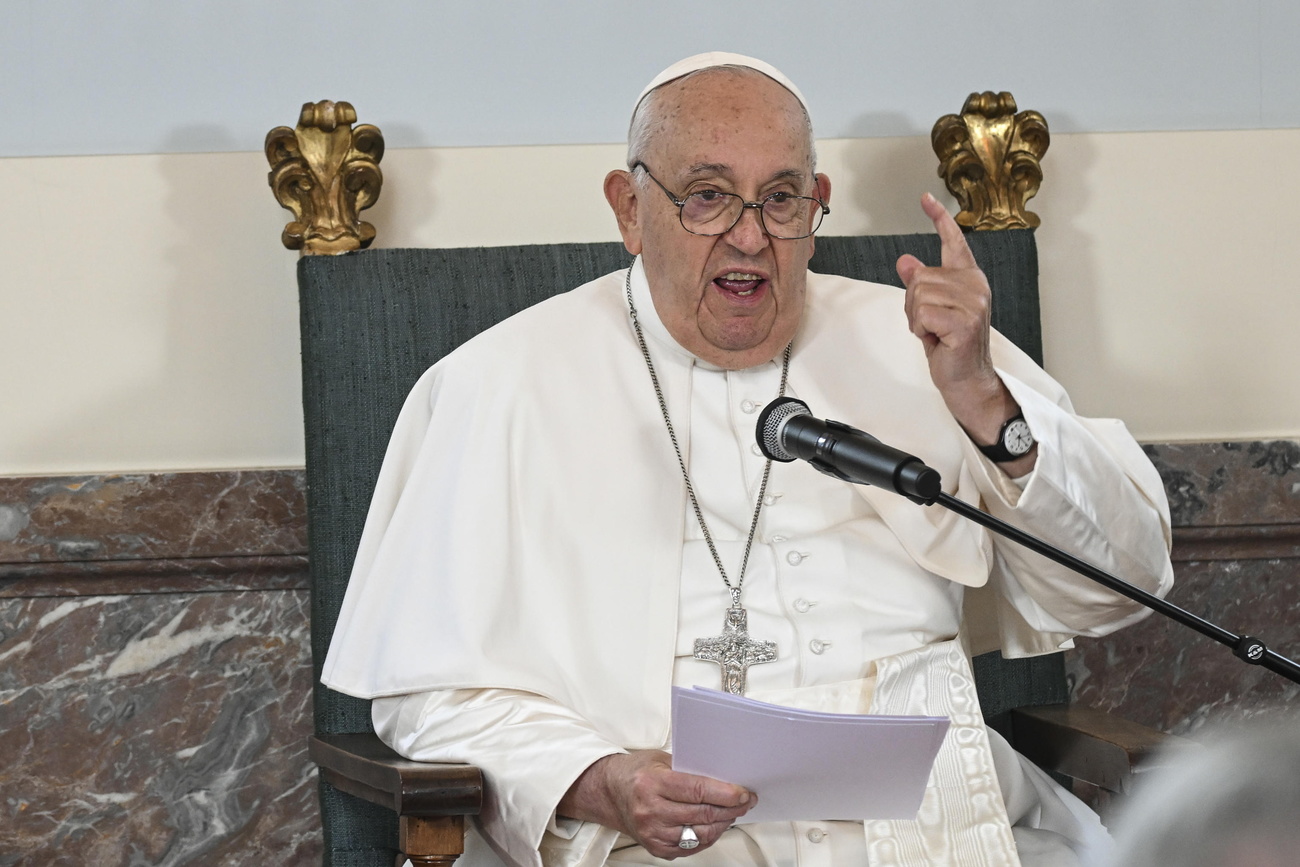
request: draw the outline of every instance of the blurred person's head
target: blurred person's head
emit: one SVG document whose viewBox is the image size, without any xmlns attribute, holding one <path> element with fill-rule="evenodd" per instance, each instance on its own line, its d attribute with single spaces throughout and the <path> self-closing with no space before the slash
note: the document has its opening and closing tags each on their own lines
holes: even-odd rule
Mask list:
<svg viewBox="0 0 1300 867">
<path fill-rule="evenodd" d="M 1300 720 L 1232 733 L 1224 732 L 1206 741 L 1206 749 L 1179 751 L 1170 762 L 1139 783 L 1131 803 L 1122 812 L 1116 827 L 1115 867 L 1291 867 L 1300 863 Z"/>
</svg>

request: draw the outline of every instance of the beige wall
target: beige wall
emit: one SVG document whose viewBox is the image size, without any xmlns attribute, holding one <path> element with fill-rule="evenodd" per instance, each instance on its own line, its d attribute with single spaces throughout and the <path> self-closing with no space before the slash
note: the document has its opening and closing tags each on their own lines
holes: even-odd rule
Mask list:
<svg viewBox="0 0 1300 867">
<path fill-rule="evenodd" d="M 277 207 L 266 185 L 262 155 L 234 154 L 0 159 L 0 183 L 11 203 L 0 216 L 5 262 L 0 282 L 1 475 L 295 465 L 302 463 L 294 255 L 280 247 L 278 233 L 290 215 Z M 1045 161 L 1046 183 L 1033 207 L 1044 217 L 1039 236 L 1047 368 L 1069 387 L 1081 412 L 1122 417 L 1147 441 L 1300 436 L 1300 387 L 1291 332 L 1300 318 L 1300 280 L 1291 264 L 1289 218 L 1300 182 L 1282 169 L 1300 148 L 1300 130 L 1278 131 L 1057 135 Z M 384 246 L 444 246 L 610 240 L 618 238 L 598 189 L 605 170 L 621 163 L 621 146 L 391 150 L 382 162 L 387 182 L 380 204 L 368 213 Z M 926 138 L 827 140 L 820 144 L 821 167 L 836 182 L 826 234 L 927 231 L 916 203 L 922 190 L 943 191 Z"/>
</svg>

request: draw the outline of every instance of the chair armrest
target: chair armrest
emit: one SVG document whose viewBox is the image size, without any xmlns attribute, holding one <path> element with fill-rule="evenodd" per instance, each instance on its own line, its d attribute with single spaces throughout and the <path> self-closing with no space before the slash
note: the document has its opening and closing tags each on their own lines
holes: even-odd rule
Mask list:
<svg viewBox="0 0 1300 867">
<path fill-rule="evenodd" d="M 1131 788 L 1133 773 L 1141 763 L 1144 770 L 1152 767 L 1151 755 L 1158 749 L 1186 741 L 1099 710 L 1061 704 L 1018 708 L 1010 711 L 1013 742 L 1017 750 L 1040 767 L 1091 784 L 1109 792 L 1126 793 Z"/>
<path fill-rule="evenodd" d="M 309 740 L 309 756 L 320 768 L 322 778 L 339 790 L 391 809 L 402 817 L 430 817 L 479 814 L 482 805 L 483 783 L 481 771 L 471 765 L 416 762 L 400 756 L 372 733 L 354 734 L 313 735 Z"/>
</svg>

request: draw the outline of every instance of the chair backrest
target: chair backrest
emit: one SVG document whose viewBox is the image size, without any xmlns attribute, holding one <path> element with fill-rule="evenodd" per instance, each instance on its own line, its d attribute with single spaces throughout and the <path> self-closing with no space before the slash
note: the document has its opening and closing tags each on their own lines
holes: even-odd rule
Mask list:
<svg viewBox="0 0 1300 867">
<path fill-rule="evenodd" d="M 1036 245 L 1032 228 L 1012 230 L 969 232 L 966 237 L 974 255 L 990 283 L 993 294 L 992 325 L 1041 365 L 1043 360 Z M 1015 707 L 1067 702 L 1069 696 L 1062 653 L 1025 659 L 1004 659 L 995 651 L 976 657 L 973 666 L 982 709 L 987 723 L 1014 744 L 1008 712 Z M 939 264 L 939 236 L 930 234 L 884 236 L 819 237 L 811 269 L 901 287 L 894 265 L 901 254 L 910 253 L 928 264 Z"/>
<path fill-rule="evenodd" d="M 337 693 L 319 684 L 319 673 L 334 629 L 375 482 L 393 424 L 412 384 L 431 364 L 480 331 L 526 307 L 629 264 L 630 257 L 618 242 L 486 248 L 370 250 L 338 256 L 305 256 L 299 264 L 309 543 L 312 590 L 312 643 L 316 677 L 314 702 L 317 733 L 371 732 L 369 702 Z M 994 325 L 1041 362 L 1036 250 L 1032 230 L 971 233 L 970 246 L 994 287 Z M 1007 662 L 992 654 L 976 659 L 976 673 L 987 718 L 999 728 L 1011 706 L 1065 701 L 1066 687 L 1061 656 Z M 893 263 L 907 251 L 927 262 L 938 263 L 937 235 L 819 237 L 812 270 L 899 285 Z M 394 816 L 322 785 L 322 807 L 327 847 L 380 851 L 396 836 Z M 333 863 L 363 863 L 337 857 Z"/>
</svg>

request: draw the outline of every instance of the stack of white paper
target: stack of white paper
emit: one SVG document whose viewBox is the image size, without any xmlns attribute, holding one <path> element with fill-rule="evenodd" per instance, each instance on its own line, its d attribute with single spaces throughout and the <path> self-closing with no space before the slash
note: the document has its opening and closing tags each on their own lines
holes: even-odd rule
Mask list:
<svg viewBox="0 0 1300 867">
<path fill-rule="evenodd" d="M 673 769 L 742 785 L 759 795 L 758 804 L 740 822 L 814 820 L 915 819 L 931 769 L 950 722 L 946 717 L 883 716 L 834 714 L 793 709 L 704 688 L 673 689 Z"/>
</svg>

